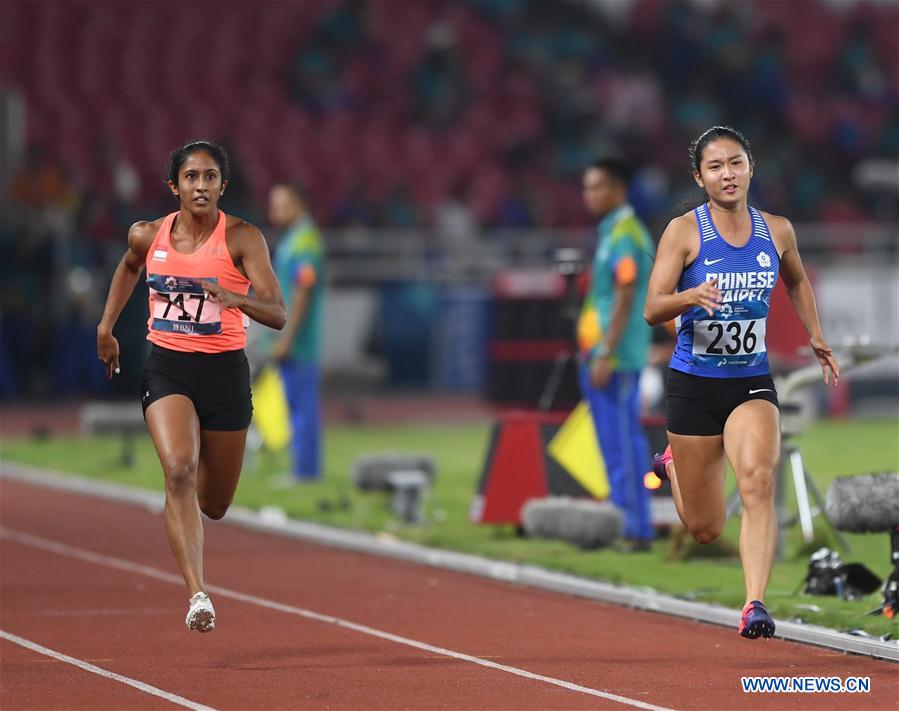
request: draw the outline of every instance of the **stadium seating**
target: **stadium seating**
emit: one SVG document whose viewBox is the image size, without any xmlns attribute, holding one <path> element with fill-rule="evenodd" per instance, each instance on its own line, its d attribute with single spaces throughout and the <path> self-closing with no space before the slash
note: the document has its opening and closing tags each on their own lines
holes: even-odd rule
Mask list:
<svg viewBox="0 0 899 711">
<path fill-rule="evenodd" d="M 143 197 L 157 193 L 164 158 L 173 147 L 197 135 L 224 139 L 233 150 L 252 201 L 260 202 L 273 181 L 286 175 L 305 181 L 312 188 L 323 221 L 337 223 L 347 214 L 377 226 L 390 194 L 405 185 L 430 221 L 435 207 L 461 183 L 482 225 L 583 224 L 576 174 L 592 154 L 617 147 L 674 175 L 667 192 L 689 185 L 685 151 L 687 140 L 712 121 L 727 120 L 743 127 L 755 141 L 762 164 L 757 187 L 771 209 L 789 206 L 791 214 L 813 220 L 832 208 L 845 217 L 862 216 L 868 197 L 840 187 L 852 160 L 871 154 L 895 154 L 898 138 L 890 127 L 899 79 L 896 5 L 862 2 L 838 8 L 821 0 L 808 0 L 802 17 L 815 16 L 815 32 L 806 32 L 789 2 L 759 1 L 734 5 L 651 1 L 627 2 L 617 25 L 585 3 L 523 3 L 399 0 L 392 2 L 124 3 L 75 1 L 62 3 L 10 3 L 2 51 L 6 85 L 24 94 L 30 143 L 39 142 L 73 171 L 79 184 L 90 190 L 98 183 L 97 145 L 109 141 L 139 172 Z M 824 174 L 819 180 L 805 175 L 809 157 L 824 150 L 813 166 Z M 650 212 L 665 203 L 647 199 Z"/>
</svg>

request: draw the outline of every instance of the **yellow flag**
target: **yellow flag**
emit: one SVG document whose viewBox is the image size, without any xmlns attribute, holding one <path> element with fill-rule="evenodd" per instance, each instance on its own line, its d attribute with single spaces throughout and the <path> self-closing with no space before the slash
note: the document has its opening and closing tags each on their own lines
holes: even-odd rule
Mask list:
<svg viewBox="0 0 899 711">
<path fill-rule="evenodd" d="M 588 404 L 582 400 L 574 410 L 547 446 L 547 452 L 592 495 L 599 500 L 608 498 L 610 491 L 606 468 L 597 440 L 594 426 Z"/>
<path fill-rule="evenodd" d="M 288 407 L 282 380 L 276 366 L 265 366 L 253 385 L 253 400 L 254 408 L 253 419 L 266 447 L 272 450 L 280 450 L 287 446 L 290 440 L 291 432 Z"/>
</svg>

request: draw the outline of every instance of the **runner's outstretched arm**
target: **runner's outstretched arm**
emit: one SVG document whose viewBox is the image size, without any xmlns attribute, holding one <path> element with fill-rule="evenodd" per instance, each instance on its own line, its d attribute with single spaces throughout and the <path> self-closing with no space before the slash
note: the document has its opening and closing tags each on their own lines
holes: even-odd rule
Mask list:
<svg viewBox="0 0 899 711">
<path fill-rule="evenodd" d="M 644 318 L 650 326 L 658 325 L 679 316 L 694 306 L 702 307 L 710 316 L 721 306 L 721 293 L 717 286 L 717 279 L 681 292 L 676 292 L 678 280 L 685 266 L 690 253 L 689 241 L 691 232 L 696 228 L 685 218 L 681 217 L 671 221 L 660 239 L 655 262 L 649 281 L 644 308 Z"/>
<path fill-rule="evenodd" d="M 778 218 L 775 223 L 784 247 L 781 257 L 780 274 L 790 299 L 809 337 L 809 342 L 823 370 L 825 383 L 836 387 L 839 376 L 839 367 L 832 350 L 824 338 L 817 310 L 815 296 L 801 260 L 793 227 L 787 218 Z"/>
<path fill-rule="evenodd" d="M 121 312 L 131 295 L 143 269 L 147 255 L 155 235 L 152 222 L 137 222 L 130 228 L 128 238 L 128 248 L 116 268 L 111 281 L 103 314 L 97 329 L 97 341 L 98 357 L 105 364 L 107 378 L 111 378 L 113 374 L 120 372 L 118 340 L 111 334 Z"/>
<path fill-rule="evenodd" d="M 235 261 L 239 261 L 252 285 L 254 296 L 239 294 L 228 290 L 211 281 L 203 281 L 204 288 L 220 303 L 222 308 L 238 308 L 249 317 L 261 324 L 279 330 L 283 329 L 286 322 L 286 311 L 279 283 L 272 269 L 268 248 L 264 237 L 259 229 L 246 223 L 234 227 L 236 248 Z"/>
</svg>

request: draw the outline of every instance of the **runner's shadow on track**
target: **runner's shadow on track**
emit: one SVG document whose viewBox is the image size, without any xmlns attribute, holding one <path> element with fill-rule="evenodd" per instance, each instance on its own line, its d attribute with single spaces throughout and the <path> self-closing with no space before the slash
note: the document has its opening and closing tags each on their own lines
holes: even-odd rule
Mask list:
<svg viewBox="0 0 899 711">
<path fill-rule="evenodd" d="M 438 664 L 466 664 L 466 661 L 444 656 L 430 655 L 424 656 L 412 656 L 380 658 L 377 661 L 378 666 L 403 667 L 415 667 L 432 666 Z"/>
<path fill-rule="evenodd" d="M 210 662 L 209 667 L 216 669 L 228 669 L 242 671 L 265 671 L 283 669 L 316 668 L 353 668 L 379 666 L 402 667 L 416 667 L 459 662 L 451 658 L 431 655 L 419 656 L 412 653 L 408 656 L 392 656 L 386 657 L 373 654 L 371 649 L 357 646 L 338 646 L 298 645 L 261 650 L 256 654 L 227 655 Z"/>
<path fill-rule="evenodd" d="M 260 650 L 252 654 L 228 655 L 210 662 L 209 666 L 213 668 L 256 671 L 317 666 L 321 666 L 321 661 L 326 658 L 331 658 L 358 655 L 360 650 L 352 646 L 329 646 L 296 644 L 288 646 Z"/>
</svg>

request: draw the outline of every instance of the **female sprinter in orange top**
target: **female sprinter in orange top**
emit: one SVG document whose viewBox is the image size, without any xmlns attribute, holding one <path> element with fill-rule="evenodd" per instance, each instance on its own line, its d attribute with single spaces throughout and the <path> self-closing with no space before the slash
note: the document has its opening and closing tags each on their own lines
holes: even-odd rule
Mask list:
<svg viewBox="0 0 899 711">
<path fill-rule="evenodd" d="M 698 542 L 709 543 L 721 536 L 726 518 L 725 483 L 725 456 L 733 466 L 744 507 L 739 543 L 747 595 L 739 630 L 745 638 L 771 637 L 776 628 L 763 603 L 775 552 L 777 529 L 774 501 L 774 476 L 780 452 L 779 405 L 766 354 L 765 333 L 771 294 L 779 275 L 809 336 L 810 344 L 824 371 L 824 382 L 838 383 L 838 365 L 822 334 L 812 290 L 803 268 L 792 224 L 787 219 L 749 207 L 747 196 L 754 165 L 749 143 L 739 131 L 718 125 L 704 132 L 690 148 L 694 181 L 707 193 L 708 202 L 672 221 L 662 235 L 648 287 L 644 316 L 651 326 L 677 318 L 677 343 L 669 365 L 666 413 L 670 446 L 655 459 L 653 469 L 661 479 L 670 479 L 678 514 Z"/>
<path fill-rule="evenodd" d="M 105 363 L 108 378 L 119 371 L 119 346 L 112 330 L 144 267 L 150 292 L 148 334 L 152 347 L 142 378 L 141 399 L 145 419 L 164 471 L 166 495 L 165 518 L 168 540 L 190 594 L 187 628 L 205 633 L 215 628 L 215 611 L 203 585 L 203 529 L 200 512 L 215 520 L 224 517 L 237 487 L 252 409 L 248 363 L 244 353 L 248 317 L 277 330 L 284 326 L 286 317 L 279 284 L 273 272 L 265 239 L 257 228 L 217 209 L 229 181 L 229 158 L 221 146 L 198 140 L 173 151 L 168 164 L 168 186 L 179 203 L 179 210 L 155 221 L 135 223 L 129 231 L 128 248 L 114 272 L 104 312 L 97 329 L 98 357 Z"/>
</svg>

